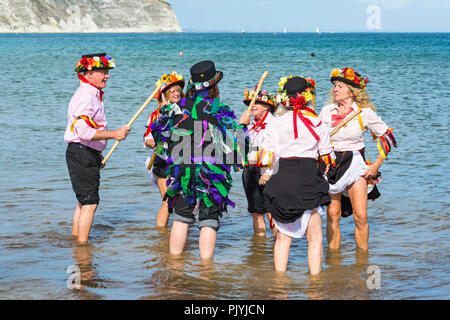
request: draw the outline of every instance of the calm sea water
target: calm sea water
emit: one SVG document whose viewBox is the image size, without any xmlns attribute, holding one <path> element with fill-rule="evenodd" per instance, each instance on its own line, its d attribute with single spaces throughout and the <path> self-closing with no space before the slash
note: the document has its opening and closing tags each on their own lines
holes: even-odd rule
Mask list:
<svg viewBox="0 0 450 320">
<path fill-rule="evenodd" d="M 1 172 L 0 181 L 0 299 L 450 299 L 449 248 L 448 127 L 450 96 L 450 34 L 236 34 L 134 34 L 0 35 L 0 63 L 2 70 L 0 97 L 0 128 L 3 135 L 0 145 Z M 270 71 L 263 87 L 274 92 L 280 77 L 290 74 L 310 76 L 316 79 L 318 93 L 316 107 L 318 111 L 326 104 L 331 86 L 329 75 L 333 68 L 351 66 L 370 78 L 369 91 L 381 117 L 393 128 L 399 145 L 382 167 L 383 181 L 379 187 L 383 197 L 369 204 L 370 248 L 367 254 L 356 251 L 354 243 L 354 225 L 352 217 L 341 220 L 342 246 L 338 253 L 328 252 L 325 238 L 323 272 L 313 279 L 308 275 L 306 238 L 293 241 L 288 272 L 282 276 L 273 271 L 273 237 L 269 231 L 264 239 L 253 237 L 251 216 L 247 213 L 240 172 L 234 173 L 231 199 L 237 203 L 224 219 L 218 237 L 214 261 L 206 265 L 199 260 L 197 227 L 192 228 L 183 258 L 173 259 L 167 253 L 172 218 L 167 229 L 156 229 L 155 223 L 160 197 L 157 188 L 150 184 L 144 163 L 147 153 L 142 144 L 146 115 L 156 107 L 153 102 L 135 123 L 128 138 L 120 144 L 101 173 L 101 204 L 96 214 L 89 244 L 81 247 L 71 240 L 72 213 L 76 203 L 66 167 L 64 135 L 68 102 L 79 84 L 73 69 L 81 54 L 104 51 L 116 59 L 116 67 L 105 91 L 105 103 L 109 125 L 113 129 L 126 123 L 152 92 L 154 84 L 162 73 L 174 70 L 188 77 L 190 65 L 211 58 L 225 75 L 220 84 L 222 100 L 233 108 L 239 116 L 244 109 L 242 95 L 244 88 L 252 88 L 265 70 Z M 82 276 L 81 289 L 70 289 L 67 285 L 71 266 L 79 266 Z M 374 160 L 377 153 L 375 143 L 367 136 L 369 154 Z M 368 285 L 377 275 L 380 281 L 378 289 Z"/>
</svg>

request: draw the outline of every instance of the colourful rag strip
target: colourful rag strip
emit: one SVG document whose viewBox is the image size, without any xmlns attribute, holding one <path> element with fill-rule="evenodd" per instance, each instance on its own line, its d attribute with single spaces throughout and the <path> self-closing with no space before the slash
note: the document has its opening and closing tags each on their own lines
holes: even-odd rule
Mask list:
<svg viewBox="0 0 450 320">
<path fill-rule="evenodd" d="M 377 138 L 377 146 L 380 154 L 382 155 L 383 159 L 385 159 L 393 147 L 397 147 L 397 143 L 395 139 L 392 131 L 395 129 L 391 128 L 390 128 L 381 136 Z"/>
<path fill-rule="evenodd" d="M 98 124 L 94 121 L 92 119 L 90 116 L 82 115 L 80 115 L 74 120 L 71 126 L 71 132 L 74 132 L 74 126 L 76 122 L 80 119 L 84 120 L 89 127 L 97 129 L 97 128 L 104 127 L 104 125 L 100 125 Z"/>
<path fill-rule="evenodd" d="M 219 99 L 207 99 L 201 96 L 197 96 L 193 106 L 191 112 L 183 108 L 186 104 L 186 99 L 182 99 L 178 104 L 172 104 L 161 107 L 157 120 L 150 123 L 148 129 L 155 133 L 154 136 L 158 144 L 166 146 L 155 152 L 164 153 L 167 157 L 167 165 L 166 173 L 168 177 L 167 184 L 168 207 L 173 207 L 176 197 L 182 194 L 191 205 L 196 204 L 201 199 L 208 208 L 218 204 L 225 212 L 227 204 L 234 207 L 234 203 L 228 198 L 232 183 L 231 166 L 237 168 L 237 164 L 222 163 L 221 158 L 225 151 L 231 151 L 245 157 L 245 150 L 240 150 L 237 141 L 236 132 L 244 131 L 243 127 L 236 124 L 234 112 L 227 105 L 220 103 Z M 211 144 L 215 146 L 217 151 L 215 157 L 209 156 L 191 157 L 187 159 L 169 153 L 179 141 L 171 138 L 175 135 L 191 136 L 194 140 L 194 134 L 192 130 L 181 129 L 180 125 L 187 119 L 191 118 L 198 121 L 199 112 L 212 115 L 217 120 L 218 126 L 214 125 L 206 120 L 202 120 L 202 140 L 195 148 L 204 147 L 206 130 L 211 133 L 212 140 Z M 175 124 L 175 117 L 181 115 L 181 119 Z"/>
</svg>

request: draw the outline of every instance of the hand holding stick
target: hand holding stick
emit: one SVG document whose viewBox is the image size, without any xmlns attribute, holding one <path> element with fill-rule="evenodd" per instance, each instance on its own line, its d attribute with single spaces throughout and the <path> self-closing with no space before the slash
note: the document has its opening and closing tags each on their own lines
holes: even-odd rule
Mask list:
<svg viewBox="0 0 450 320">
<path fill-rule="evenodd" d="M 128 127 L 132 127 L 131 126 L 137 118 L 147 106 L 150 102 L 156 95 L 159 91 L 162 84 L 161 84 L 157 86 L 153 92 L 140 108 L 131 119 L 128 123 Z M 102 161 L 103 166 L 104 165 L 111 155 L 112 153 L 117 147 L 120 142 L 121 141 L 116 141 L 116 142 L 108 153 Z"/>
</svg>

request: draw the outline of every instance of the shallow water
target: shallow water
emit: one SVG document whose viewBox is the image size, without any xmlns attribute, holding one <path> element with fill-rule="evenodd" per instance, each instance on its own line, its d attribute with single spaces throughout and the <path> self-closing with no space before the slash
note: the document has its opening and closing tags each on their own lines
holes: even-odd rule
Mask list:
<svg viewBox="0 0 450 320">
<path fill-rule="evenodd" d="M 3 79 L 0 94 L 0 127 L 4 135 L 0 147 L 1 168 L 0 183 L 0 299 L 449 299 L 449 203 L 447 146 L 449 94 L 450 34 L 288 34 L 218 34 L 16 35 L 0 35 L 0 64 L 3 68 Z M 89 244 L 81 247 L 70 237 L 72 214 L 76 203 L 65 164 L 63 136 L 67 119 L 67 105 L 78 84 L 73 68 L 81 54 L 103 51 L 114 57 L 117 65 L 105 91 L 105 103 L 109 126 L 113 129 L 126 123 L 152 92 L 153 85 L 161 74 L 173 70 L 188 76 L 190 65 L 204 59 L 212 59 L 225 74 L 220 86 L 222 100 L 234 108 L 239 117 L 245 107 L 242 102 L 243 89 L 253 87 L 266 69 L 270 72 L 263 87 L 274 92 L 280 76 L 295 74 L 314 77 L 317 83 L 317 111 L 325 105 L 331 85 L 327 77 L 335 67 L 352 66 L 370 78 L 369 91 L 380 115 L 394 131 L 399 146 L 382 166 L 383 181 L 379 187 L 382 197 L 369 205 L 370 249 L 367 253 L 356 251 L 354 243 L 354 225 L 352 217 L 341 220 L 342 242 L 339 252 L 329 252 L 324 238 L 323 273 L 312 278 L 308 273 L 306 239 L 293 241 L 287 274 L 273 272 L 273 237 L 269 230 L 266 237 L 253 237 L 251 216 L 247 213 L 240 172 L 233 173 L 234 183 L 230 197 L 236 204 L 223 219 L 218 235 L 214 261 L 206 263 L 199 260 L 197 227 L 191 228 L 185 253 L 180 259 L 168 256 L 168 245 L 172 218 L 167 229 L 155 228 L 156 214 L 160 204 L 159 192 L 149 181 L 144 164 L 147 154 L 141 143 L 146 116 L 156 106 L 153 102 L 135 123 L 128 138 L 120 144 L 101 173 L 101 202 L 96 214 Z M 81 289 L 70 289 L 70 278 L 73 265 L 81 270 Z M 375 158 L 376 146 L 367 135 L 368 154 Z M 376 274 L 380 280 L 378 289 L 372 287 Z"/>
</svg>

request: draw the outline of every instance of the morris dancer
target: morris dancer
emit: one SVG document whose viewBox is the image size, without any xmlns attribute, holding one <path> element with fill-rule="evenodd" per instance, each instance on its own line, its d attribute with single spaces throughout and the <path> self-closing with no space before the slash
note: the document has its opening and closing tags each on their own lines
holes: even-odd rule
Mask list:
<svg viewBox="0 0 450 320">
<path fill-rule="evenodd" d="M 380 195 L 375 184 L 382 180 L 378 171 L 383 161 L 392 148 L 397 146 L 393 133 L 375 112 L 375 108 L 370 101 L 366 88 L 369 81 L 367 77 L 363 77 L 352 68 L 334 69 L 331 74 L 331 81 L 334 86 L 330 94 L 330 103 L 323 108 L 320 113 L 320 118 L 326 125 L 330 131 L 361 109 L 361 113 L 350 121 L 332 136 L 332 142 L 336 155 L 336 167 L 331 169 L 327 175 L 330 186 L 331 203 L 327 213 L 327 237 L 329 249 L 339 249 L 341 237 L 339 224 L 341 216 L 348 216 L 354 213 L 356 246 L 361 249 L 368 250 L 369 227 L 367 216 L 367 199 L 377 199 Z M 373 137 L 378 140 L 379 156 L 373 164 L 365 163 L 364 151 L 365 147 L 364 134 L 367 130 L 371 130 Z"/>
<path fill-rule="evenodd" d="M 173 71 L 170 75 L 164 74 L 156 84 L 157 87 L 161 82 L 163 84 L 156 98 L 159 105 L 157 109 L 148 117 L 147 130 L 144 136 L 144 145 L 148 148 L 155 148 L 156 146 L 155 141 L 151 133 L 151 124 L 158 118 L 161 107 L 168 104 L 177 103 L 185 96 L 182 90 L 183 90 L 185 84 L 184 77 Z M 163 201 L 157 215 L 156 223 L 157 227 L 166 227 L 168 223 L 169 215 L 167 200 L 164 200 L 166 194 L 167 188 L 166 184 L 167 180 L 166 170 L 167 168 L 167 161 L 159 156 L 155 157 L 152 167 L 150 168 L 151 157 L 149 156 L 146 162 L 147 169 L 152 178 L 152 180 L 155 179 Z"/>
<path fill-rule="evenodd" d="M 109 70 L 115 67 L 114 60 L 104 53 L 84 55 L 76 65 L 75 70 L 80 80 L 80 85 L 71 100 L 68 109 L 68 120 L 64 138 L 68 146 L 66 152 L 66 160 L 71 181 L 78 203 L 74 212 L 72 234 L 81 243 L 87 243 L 94 216 L 99 200 L 100 167 L 102 159 L 101 152 L 105 149 L 108 139 L 115 139 L 120 141 L 126 138 L 130 130 L 127 125 L 113 131 L 108 131 L 103 101 L 103 90 L 110 77 Z"/>
<path fill-rule="evenodd" d="M 151 125 L 152 133 L 158 143 L 164 144 L 163 152 L 167 155 L 169 182 L 167 190 L 169 208 L 173 208 L 173 224 L 170 237 L 170 253 L 174 255 L 182 254 L 186 242 L 189 228 L 197 219 L 200 230 L 199 245 L 201 259 L 213 259 L 216 240 L 216 234 L 220 226 L 220 219 L 228 204 L 235 206 L 228 198 L 232 180 L 230 172 L 232 166 L 229 162 L 236 164 L 234 157 L 238 148 L 233 130 L 238 129 L 233 111 L 227 106 L 220 103 L 218 84 L 224 74 L 220 71 L 216 71 L 213 61 L 201 61 L 190 68 L 191 77 L 187 87 L 187 98 L 183 99 L 177 104 L 171 104 L 161 108 L 158 120 Z M 223 163 L 224 157 L 231 161 Z"/>
<path fill-rule="evenodd" d="M 334 156 L 327 127 L 322 125 L 314 111 L 309 107 L 315 93 L 315 83 L 313 79 L 294 76 L 281 78 L 279 85 L 279 98 L 281 102 L 280 108 L 284 107 L 287 111 L 278 117 L 274 117 L 265 132 L 262 148 L 275 154 L 276 162 L 273 173 L 268 181 L 264 191 L 268 211 L 272 214 L 277 230 L 277 236 L 274 248 L 274 259 L 276 271 L 286 272 L 292 238 L 302 238 L 305 234 L 308 241 L 308 266 L 311 274 L 320 274 L 323 254 L 321 217 L 325 215 L 325 206 L 331 202 L 328 193 L 328 183 L 318 171 L 318 155 L 331 166 L 333 162 Z M 267 170 L 263 177 L 269 178 Z"/>
<path fill-rule="evenodd" d="M 253 218 L 253 226 L 254 234 L 258 236 L 266 236 L 266 226 L 264 217 L 266 213 L 269 221 L 269 225 L 276 236 L 276 229 L 273 223 L 272 217 L 265 206 L 263 193 L 264 184 L 268 181 L 264 179 L 271 175 L 271 166 L 272 156 L 270 152 L 264 152 L 260 147 L 263 140 L 263 133 L 273 118 L 273 113 L 276 108 L 276 97 L 262 89 L 259 93 L 251 110 L 251 114 L 255 118 L 250 122 L 250 113 L 246 110 L 241 117 L 240 123 L 247 126 L 250 142 L 250 151 L 247 156 L 247 162 L 245 165 L 242 176 L 243 185 L 248 204 L 248 212 L 252 214 Z M 244 90 L 244 104 L 249 106 L 252 99 L 255 94 L 255 91 Z M 263 179 L 260 185 L 260 180 L 262 176 L 266 171 L 270 172 Z"/>
</svg>

